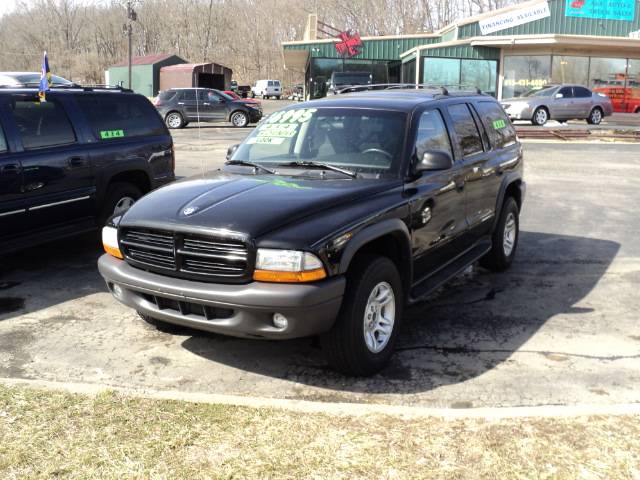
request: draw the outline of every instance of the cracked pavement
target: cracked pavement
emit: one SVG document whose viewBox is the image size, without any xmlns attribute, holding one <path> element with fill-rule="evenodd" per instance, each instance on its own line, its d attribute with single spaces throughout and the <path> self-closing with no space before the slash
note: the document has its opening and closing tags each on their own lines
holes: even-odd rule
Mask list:
<svg viewBox="0 0 640 480">
<path fill-rule="evenodd" d="M 640 170 L 639 145 L 525 143 L 527 196 L 522 217 L 519 250 L 512 270 L 497 275 L 473 266 L 424 303 L 406 310 L 396 356 L 388 369 L 369 379 L 349 379 L 327 369 L 315 339 L 275 342 L 236 339 L 173 327 L 161 331 L 139 319 L 135 313 L 112 299 L 97 271 L 96 260 L 101 253 L 96 236 L 90 235 L 58 242 L 0 258 L 0 377 L 92 383 L 137 388 L 327 401 L 380 403 L 458 408 L 511 406 L 612 404 L 640 402 L 640 328 L 637 315 L 640 280 L 640 221 L 637 212 L 640 196 L 635 179 Z M 177 174 L 187 176 L 220 164 L 227 147 L 248 133 L 248 129 L 213 128 L 176 131 Z"/>
</svg>

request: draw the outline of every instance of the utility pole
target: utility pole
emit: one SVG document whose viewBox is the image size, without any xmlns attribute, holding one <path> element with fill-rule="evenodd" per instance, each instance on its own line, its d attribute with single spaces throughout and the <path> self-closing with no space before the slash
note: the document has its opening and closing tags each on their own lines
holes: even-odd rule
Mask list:
<svg viewBox="0 0 640 480">
<path fill-rule="evenodd" d="M 133 22 L 137 20 L 137 14 L 133 8 L 131 0 L 127 0 L 127 16 L 128 22 L 123 26 L 123 30 L 125 34 L 128 38 L 128 88 L 132 90 L 132 31 L 133 27 L 132 26 Z"/>
</svg>

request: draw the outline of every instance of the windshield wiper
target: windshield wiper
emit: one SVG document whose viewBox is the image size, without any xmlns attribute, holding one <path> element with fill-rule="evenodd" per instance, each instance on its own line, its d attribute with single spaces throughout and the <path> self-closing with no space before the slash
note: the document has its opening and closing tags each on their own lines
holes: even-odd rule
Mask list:
<svg viewBox="0 0 640 480">
<path fill-rule="evenodd" d="M 270 174 L 275 174 L 276 172 L 275 171 L 257 163 L 241 160 L 230 160 L 226 162 L 225 161 L 225 165 L 234 165 L 247 166 L 252 167 L 257 170 L 262 170 Z"/>
<path fill-rule="evenodd" d="M 291 162 L 278 164 L 278 166 L 301 167 L 306 167 L 315 168 L 334 171 L 348 176 L 352 178 L 357 178 L 358 174 L 350 170 L 344 169 L 330 164 L 318 162 L 308 161 L 293 161 Z"/>
</svg>

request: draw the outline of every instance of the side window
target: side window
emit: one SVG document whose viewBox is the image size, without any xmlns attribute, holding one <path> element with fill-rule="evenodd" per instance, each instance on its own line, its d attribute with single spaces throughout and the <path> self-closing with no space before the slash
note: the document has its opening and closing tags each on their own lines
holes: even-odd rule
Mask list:
<svg viewBox="0 0 640 480">
<path fill-rule="evenodd" d="M 514 128 L 504 111 L 498 103 L 490 101 L 481 101 L 476 104 L 477 111 L 489 136 L 490 141 L 493 148 L 503 148 L 515 142 L 516 138 L 516 133 Z"/>
<path fill-rule="evenodd" d="M 453 157 L 450 142 L 444 122 L 440 113 L 438 110 L 430 110 L 425 112 L 421 115 L 416 138 L 416 151 L 418 160 L 421 160 L 426 151 L 437 150 L 446 152 Z"/>
<path fill-rule="evenodd" d="M 161 135 L 165 133 L 163 123 L 156 110 L 148 100 L 141 96 L 129 94 L 104 93 L 106 94 L 97 94 L 77 95 L 76 100 L 87 117 L 96 137 L 104 141 L 109 141 L 115 138 L 144 136 Z"/>
<path fill-rule="evenodd" d="M 184 90 L 182 91 L 180 100 L 185 101 L 196 101 L 196 95 L 195 90 L 189 89 L 188 90 Z"/>
<path fill-rule="evenodd" d="M 592 94 L 591 93 L 587 88 L 583 87 L 574 87 L 574 93 L 575 97 L 582 98 L 591 98 Z"/>
<path fill-rule="evenodd" d="M 51 99 L 43 103 L 36 101 L 16 98 L 11 102 L 12 113 L 20 134 L 24 148 L 28 150 L 74 143 L 76 138 L 73 128 L 62 106 L 58 101 Z"/>
<path fill-rule="evenodd" d="M 0 153 L 5 152 L 8 150 L 6 139 L 2 127 L 0 127 Z"/>
<path fill-rule="evenodd" d="M 563 87 L 557 92 L 563 95 L 563 98 L 573 98 L 573 96 L 572 87 Z"/>
<path fill-rule="evenodd" d="M 483 151 L 482 141 L 475 122 L 466 104 L 458 104 L 447 107 L 453 122 L 458 144 L 464 157 L 478 153 Z"/>
<path fill-rule="evenodd" d="M 268 81 L 268 86 L 272 87 L 273 85 L 274 87 L 274 82 L 272 81 Z"/>
</svg>

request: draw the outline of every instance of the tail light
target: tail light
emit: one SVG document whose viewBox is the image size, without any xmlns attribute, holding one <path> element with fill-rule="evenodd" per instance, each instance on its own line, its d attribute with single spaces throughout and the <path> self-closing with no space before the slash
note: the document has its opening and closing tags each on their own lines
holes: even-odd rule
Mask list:
<svg viewBox="0 0 640 480">
<path fill-rule="evenodd" d="M 162 105 L 162 103 L 159 97 L 155 97 L 152 103 L 153 103 L 154 106 L 158 106 Z"/>
</svg>

